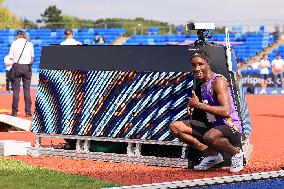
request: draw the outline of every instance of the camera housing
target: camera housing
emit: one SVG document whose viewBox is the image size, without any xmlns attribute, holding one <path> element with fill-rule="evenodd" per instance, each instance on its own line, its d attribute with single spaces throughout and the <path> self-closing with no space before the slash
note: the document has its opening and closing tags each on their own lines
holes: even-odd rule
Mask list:
<svg viewBox="0 0 284 189">
<path fill-rule="evenodd" d="M 213 23 L 187 23 L 186 26 L 186 30 L 214 30 L 215 28 L 215 24 Z"/>
<path fill-rule="evenodd" d="M 186 30 L 188 31 L 193 30 L 197 30 L 198 39 L 194 42 L 194 46 L 209 46 L 208 42 L 206 42 L 206 38 L 208 38 L 208 39 L 212 37 L 210 34 L 211 31 L 215 29 L 215 24 L 213 23 L 187 23 L 186 26 Z"/>
</svg>

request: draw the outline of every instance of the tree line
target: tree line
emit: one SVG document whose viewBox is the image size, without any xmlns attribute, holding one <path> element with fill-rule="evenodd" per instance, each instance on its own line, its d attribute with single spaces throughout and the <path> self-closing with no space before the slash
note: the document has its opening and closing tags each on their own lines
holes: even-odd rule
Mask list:
<svg viewBox="0 0 284 189">
<path fill-rule="evenodd" d="M 17 19 L 7 8 L 2 5 L 3 1 L 4 0 L 0 0 L 0 29 L 11 28 L 23 28 L 28 29 L 32 28 L 36 29 L 43 28 L 49 28 L 53 29 L 58 28 L 125 28 L 126 32 L 126 35 L 138 34 L 138 35 L 147 33 L 149 27 L 159 27 L 159 34 L 167 34 L 176 33 L 179 27 L 183 27 L 182 25 L 178 26 L 165 22 L 154 20 L 149 20 L 142 18 L 129 19 L 119 18 L 109 18 L 93 20 L 85 19 L 81 19 L 77 17 L 70 16 L 62 14 L 62 11 L 54 5 L 52 5 L 46 8 L 43 13 L 40 14 L 41 18 L 38 19 L 34 22 L 26 18 Z M 224 32 L 224 28 L 216 28 L 215 33 Z M 188 34 L 190 32 L 184 31 Z"/>
</svg>

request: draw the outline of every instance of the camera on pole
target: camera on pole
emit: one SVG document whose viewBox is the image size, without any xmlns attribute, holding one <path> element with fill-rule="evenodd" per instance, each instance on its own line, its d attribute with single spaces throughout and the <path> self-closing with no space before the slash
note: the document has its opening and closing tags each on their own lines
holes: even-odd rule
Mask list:
<svg viewBox="0 0 284 189">
<path fill-rule="evenodd" d="M 190 31 L 191 30 L 197 30 L 197 34 L 198 38 L 194 43 L 194 46 L 210 46 L 210 43 L 209 45 L 207 41 L 206 43 L 206 39 L 210 39 L 212 37 L 210 33 L 211 33 L 211 31 L 215 29 L 215 24 L 213 23 L 187 23 L 186 26 L 186 30 Z"/>
</svg>

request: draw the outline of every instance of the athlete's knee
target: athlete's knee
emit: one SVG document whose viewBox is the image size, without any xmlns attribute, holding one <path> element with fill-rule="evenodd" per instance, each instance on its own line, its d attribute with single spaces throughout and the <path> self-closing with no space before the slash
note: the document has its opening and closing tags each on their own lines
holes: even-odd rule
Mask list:
<svg viewBox="0 0 284 189">
<path fill-rule="evenodd" d="M 181 131 L 180 129 L 182 121 L 181 123 L 181 121 L 178 121 L 171 123 L 169 127 L 170 128 L 170 132 L 174 135 L 178 135 Z"/>
<path fill-rule="evenodd" d="M 218 136 L 217 138 L 214 134 L 210 133 L 205 133 L 205 135 L 203 137 L 204 142 L 208 145 L 213 146 L 215 146 L 217 142 L 218 138 Z"/>
</svg>

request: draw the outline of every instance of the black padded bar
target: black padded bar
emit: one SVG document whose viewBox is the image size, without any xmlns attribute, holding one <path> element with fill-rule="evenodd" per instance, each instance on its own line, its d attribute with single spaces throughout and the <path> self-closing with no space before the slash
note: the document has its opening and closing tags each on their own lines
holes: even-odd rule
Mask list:
<svg viewBox="0 0 284 189">
<path fill-rule="evenodd" d="M 191 49 L 196 47 L 180 46 L 62 46 L 59 45 L 55 46 L 46 46 L 42 48 L 40 69 L 55 70 L 79 70 L 88 71 L 92 70 L 101 71 L 131 71 L 135 70 L 142 71 L 153 71 L 176 72 L 191 72 L 192 70 L 189 58 L 192 53 Z M 218 64 L 212 64 L 212 70 L 218 73 L 222 73 L 226 77 L 228 73 L 226 63 L 224 47 L 216 47 L 212 48 L 202 47 L 209 51 L 209 53 L 213 58 L 213 62 L 218 62 Z"/>
</svg>

